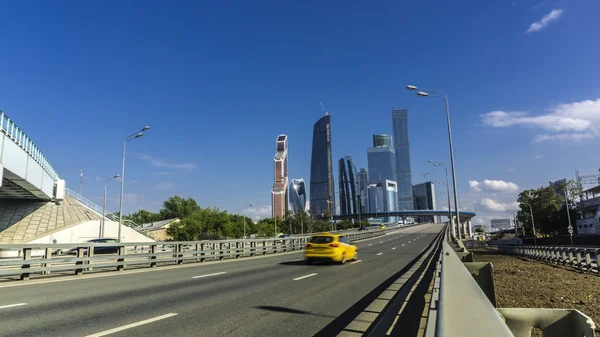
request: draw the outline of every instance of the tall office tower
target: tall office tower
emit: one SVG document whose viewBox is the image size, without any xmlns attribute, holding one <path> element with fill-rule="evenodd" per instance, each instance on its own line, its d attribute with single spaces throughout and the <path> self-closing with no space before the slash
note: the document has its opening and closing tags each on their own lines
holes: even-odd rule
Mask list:
<svg viewBox="0 0 600 337">
<path fill-rule="evenodd" d="M 286 212 L 288 208 L 288 198 L 287 194 L 288 182 L 288 146 L 287 135 L 283 134 L 277 137 L 276 144 L 276 153 L 274 159 L 274 183 L 272 191 L 272 217 L 284 218 Z"/>
<path fill-rule="evenodd" d="M 376 147 L 383 146 L 392 147 L 392 137 L 391 135 L 383 134 L 374 134 L 373 137 L 373 146 Z"/>
<path fill-rule="evenodd" d="M 361 168 L 358 174 L 359 174 L 359 186 L 361 202 L 362 209 L 362 213 L 366 213 L 369 211 L 368 198 L 368 174 L 366 169 L 365 168 Z"/>
<path fill-rule="evenodd" d="M 306 211 L 306 190 L 305 183 L 303 179 L 293 179 L 289 185 L 289 202 L 291 206 L 291 210 L 294 212 L 302 211 Z"/>
<path fill-rule="evenodd" d="M 339 160 L 339 181 L 340 215 L 351 215 L 358 214 L 361 206 L 361 200 L 359 182 L 356 168 L 350 156 L 345 156 Z"/>
<path fill-rule="evenodd" d="M 370 182 L 379 181 L 387 179 L 387 180 L 396 181 L 396 160 L 394 148 L 385 144 L 391 144 L 390 136 L 386 135 L 373 135 L 374 147 L 368 148 L 367 152 L 368 160 L 368 175 Z"/>
<path fill-rule="evenodd" d="M 314 124 L 311 160 L 310 193 L 310 208 L 312 213 L 316 216 L 323 215 L 328 209 L 331 215 L 335 212 L 335 201 L 334 184 L 332 168 L 331 145 L 331 138 L 330 115 L 326 112 L 325 115 Z"/>
<path fill-rule="evenodd" d="M 385 222 L 389 222 L 395 224 L 398 222 L 398 217 L 386 215 L 387 212 L 391 212 L 398 211 L 397 183 L 393 181 L 384 179 L 380 181 L 372 181 L 369 185 L 368 189 L 369 193 L 369 213 L 378 213 L 377 217 L 381 219 Z"/>
<path fill-rule="evenodd" d="M 399 209 L 405 209 L 410 210 L 414 209 L 413 200 L 413 194 L 411 174 L 410 161 L 409 138 L 408 130 L 407 109 L 398 109 L 396 108 L 392 110 L 393 130 L 393 136 L 395 155 L 395 174 L 398 187 L 398 203 Z"/>
<path fill-rule="evenodd" d="M 431 182 L 424 182 L 413 186 L 414 204 L 415 209 L 420 210 L 436 210 L 435 193 L 435 185 Z M 437 218 L 434 216 L 422 216 L 424 222 L 437 222 Z"/>
</svg>

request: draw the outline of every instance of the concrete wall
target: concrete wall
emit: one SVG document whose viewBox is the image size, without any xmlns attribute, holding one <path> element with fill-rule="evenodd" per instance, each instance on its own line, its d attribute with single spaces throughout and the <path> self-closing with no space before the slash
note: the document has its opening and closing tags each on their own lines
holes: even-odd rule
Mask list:
<svg viewBox="0 0 600 337">
<path fill-rule="evenodd" d="M 67 243 L 80 243 L 91 239 L 95 239 L 99 237 L 100 225 L 100 221 L 96 220 L 91 220 L 62 230 L 27 242 L 28 243 L 58 243 L 62 244 Z M 155 241 L 149 238 L 129 227 L 124 226 L 122 227 L 121 238 L 122 242 L 153 242 Z M 118 222 L 110 221 L 106 221 L 105 228 L 105 233 L 104 237 L 109 238 L 117 238 L 118 234 Z"/>
</svg>

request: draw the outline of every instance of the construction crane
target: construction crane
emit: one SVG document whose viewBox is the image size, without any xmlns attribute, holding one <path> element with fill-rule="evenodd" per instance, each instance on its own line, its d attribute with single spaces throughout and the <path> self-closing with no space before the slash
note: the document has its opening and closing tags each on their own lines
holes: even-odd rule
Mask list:
<svg viewBox="0 0 600 337">
<path fill-rule="evenodd" d="M 585 184 L 590 185 L 595 185 L 600 184 L 600 174 L 580 176 L 578 171 L 575 172 L 577 182 L 581 185 Z M 599 171 L 600 173 L 600 168 Z"/>
</svg>

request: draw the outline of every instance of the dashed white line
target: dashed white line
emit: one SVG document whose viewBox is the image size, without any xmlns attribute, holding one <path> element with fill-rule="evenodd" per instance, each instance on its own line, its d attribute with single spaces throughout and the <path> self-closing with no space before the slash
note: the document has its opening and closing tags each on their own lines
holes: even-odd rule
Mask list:
<svg viewBox="0 0 600 337">
<path fill-rule="evenodd" d="M 111 334 L 117 332 L 132 328 L 138 326 L 150 323 L 177 315 L 177 313 L 170 313 L 168 314 L 167 314 L 148 319 L 137 322 L 112 329 L 101 332 L 94 334 L 88 335 L 85 337 L 99 337 Z"/>
<path fill-rule="evenodd" d="M 192 279 L 202 278 L 207 277 L 219 275 L 228 273 L 226 272 L 217 272 L 219 273 L 214 273 L 210 274 L 202 275 L 192 277 Z"/>
<path fill-rule="evenodd" d="M 402 244 L 402 246 L 405 246 L 405 244 Z"/>
<path fill-rule="evenodd" d="M 8 308 L 12 307 L 23 306 L 28 304 L 26 303 L 15 303 L 17 304 L 12 304 L 8 305 L 0 306 L 0 309 Z"/>
<path fill-rule="evenodd" d="M 380 241 L 380 243 L 383 243 L 383 241 Z"/>
<path fill-rule="evenodd" d="M 362 262 L 362 260 L 355 260 L 357 261 L 350 262 L 350 264 L 354 264 Z"/>
<path fill-rule="evenodd" d="M 372 244 L 367 245 L 370 246 L 372 246 Z"/>
<path fill-rule="evenodd" d="M 375 254 L 378 256 L 384 254 L 380 252 L 381 253 Z"/>
<path fill-rule="evenodd" d="M 292 279 L 295 281 L 303 279 L 317 275 L 317 273 L 314 273 L 310 274 L 299 277 Z"/>
<path fill-rule="evenodd" d="M 397 247 L 393 247 L 392 250 L 395 250 L 396 248 Z"/>
</svg>

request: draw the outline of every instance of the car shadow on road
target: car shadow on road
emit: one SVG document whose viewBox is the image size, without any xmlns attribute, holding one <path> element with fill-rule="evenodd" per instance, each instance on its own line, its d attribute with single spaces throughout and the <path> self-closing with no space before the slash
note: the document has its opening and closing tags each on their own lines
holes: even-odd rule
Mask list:
<svg viewBox="0 0 600 337">
<path fill-rule="evenodd" d="M 336 318 L 336 316 L 327 315 L 314 313 L 307 311 L 290 308 L 277 306 L 272 306 L 262 305 L 260 306 L 255 306 L 255 308 L 263 310 L 270 311 L 295 314 L 308 315 L 324 317 L 332 318 Z"/>
<path fill-rule="evenodd" d="M 312 262 L 311 264 L 307 264 L 306 260 L 295 260 L 293 261 L 288 261 L 280 262 L 279 265 L 296 266 L 316 266 L 331 265 L 334 263 L 325 261 L 320 261 Z"/>
</svg>

